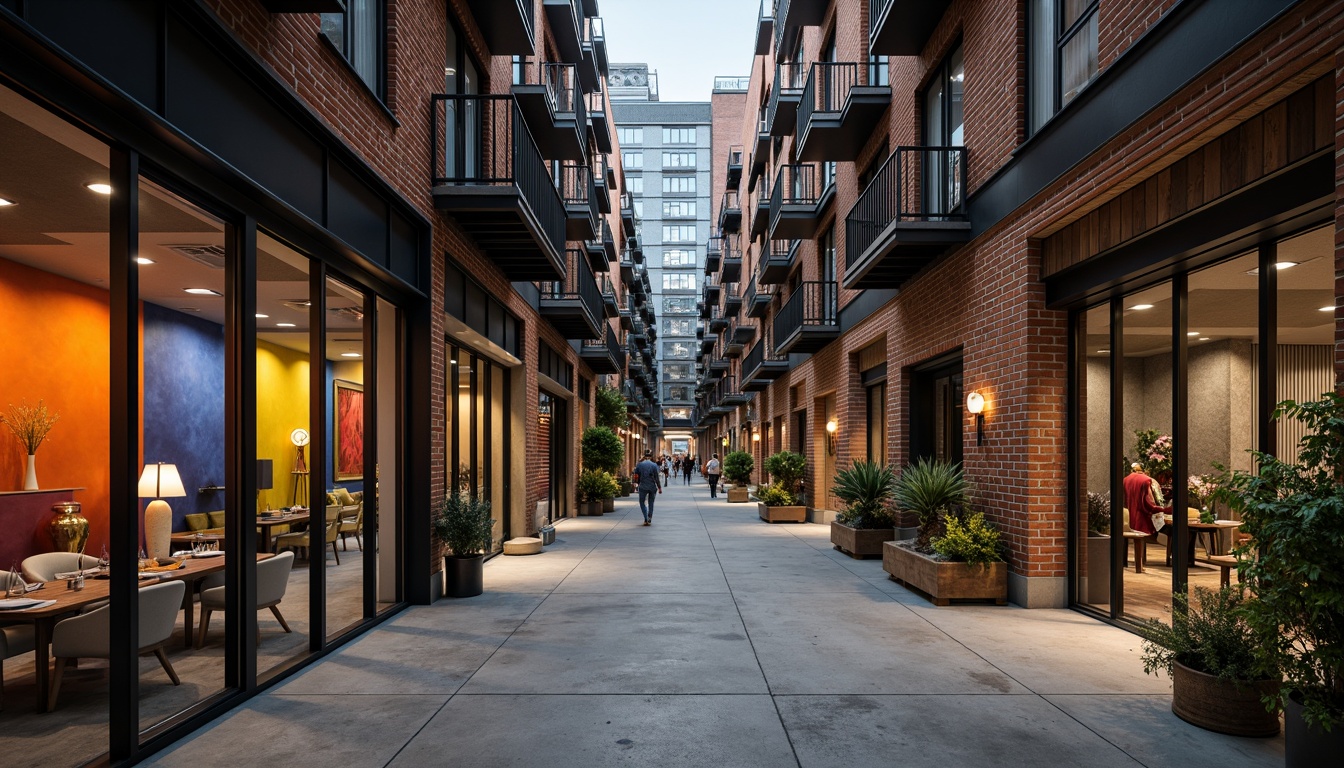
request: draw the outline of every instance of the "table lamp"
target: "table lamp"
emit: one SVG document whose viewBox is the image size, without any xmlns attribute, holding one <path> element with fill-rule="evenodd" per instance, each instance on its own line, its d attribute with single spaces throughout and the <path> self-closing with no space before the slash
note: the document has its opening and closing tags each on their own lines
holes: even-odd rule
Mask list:
<svg viewBox="0 0 1344 768">
<path fill-rule="evenodd" d="M 172 510 L 164 498 L 179 498 L 187 495 L 175 464 L 159 462 L 145 465 L 138 486 L 138 495 L 142 498 L 153 498 L 144 513 L 144 537 L 148 556 L 152 558 L 165 558 L 171 556 Z"/>
</svg>

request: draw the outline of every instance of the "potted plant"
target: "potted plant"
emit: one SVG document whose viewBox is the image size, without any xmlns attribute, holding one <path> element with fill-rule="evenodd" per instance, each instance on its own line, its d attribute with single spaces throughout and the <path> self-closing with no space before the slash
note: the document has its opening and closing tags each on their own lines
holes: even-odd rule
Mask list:
<svg viewBox="0 0 1344 768">
<path fill-rule="evenodd" d="M 599 471 L 601 482 L 599 490 L 599 505 L 602 513 L 610 513 L 614 512 L 614 498 L 620 494 L 620 485 L 615 476 L 608 472 L 603 471 Z"/>
<path fill-rule="evenodd" d="M 483 592 L 483 561 L 492 544 L 494 522 L 491 516 L 490 502 L 482 497 L 454 489 L 441 503 L 433 522 L 433 530 L 446 549 L 443 559 L 445 575 L 445 595 L 452 597 L 469 597 L 479 595 Z"/>
<path fill-rule="evenodd" d="M 968 489 L 960 466 L 944 461 L 922 459 L 903 469 L 896 485 L 895 498 L 901 508 L 914 513 L 919 521 L 919 533 L 914 541 L 883 543 L 883 566 L 893 579 L 915 590 L 926 593 L 935 605 L 949 605 L 951 600 L 989 599 L 1000 605 L 1007 602 L 1007 568 L 998 530 L 977 513 L 967 516 L 964 509 Z"/>
<path fill-rule="evenodd" d="M 595 426 L 585 430 L 581 438 L 581 458 L 584 469 L 599 471 L 611 476 L 618 471 L 624 459 L 624 447 L 616 433 L 607 427 Z M 600 498 L 605 513 L 614 511 L 614 498 L 622 489 L 613 476 L 611 485 L 603 488 L 604 495 Z"/>
<path fill-rule="evenodd" d="M 831 541 L 837 549 L 855 558 L 881 557 L 883 543 L 895 539 L 894 520 L 889 504 L 895 493 L 896 475 L 892 467 L 868 461 L 857 461 L 848 469 L 839 471 L 834 480 L 832 491 L 841 500 L 847 502 L 846 508 L 840 511 L 830 527 Z"/>
<path fill-rule="evenodd" d="M 781 483 L 777 482 L 761 488 L 757 491 L 758 507 L 758 514 L 760 519 L 768 523 L 794 522 L 801 523 L 806 522 L 806 507 L 797 505 L 795 496 L 783 487 Z"/>
<path fill-rule="evenodd" d="M 1085 593 L 1085 602 L 1095 604 L 1109 603 L 1110 597 L 1110 543 L 1111 509 L 1109 494 L 1089 492 L 1087 496 L 1087 529 L 1086 550 L 1087 562 L 1086 566 L 1087 582 Z"/>
<path fill-rule="evenodd" d="M 723 478 L 734 485 L 728 489 L 728 503 L 746 503 L 749 499 L 749 493 L 746 487 L 754 467 L 754 459 L 750 453 L 743 451 L 733 451 L 726 455 L 723 462 Z"/>
<path fill-rule="evenodd" d="M 599 470 L 584 469 L 580 473 L 576 490 L 578 498 L 578 515 L 583 516 L 599 516 L 603 514 L 602 505 L 603 495 L 607 489 L 606 473 Z"/>
<path fill-rule="evenodd" d="M 1185 721 L 1212 731 L 1237 736 L 1264 737 L 1278 735 L 1280 728 L 1277 703 L 1279 682 L 1261 654 L 1257 653 L 1254 632 L 1246 619 L 1247 610 L 1255 601 L 1247 598 L 1241 585 L 1214 590 L 1196 587 L 1194 601 L 1186 593 L 1174 593 L 1170 625 L 1150 618 L 1140 629 L 1144 638 L 1142 659 L 1145 672 L 1153 674 L 1162 669 L 1171 677 L 1173 687 L 1172 712 Z M 1275 706 L 1266 708 L 1266 700 L 1275 702 Z"/>
<path fill-rule="evenodd" d="M 1256 472 L 1233 472 L 1215 495 L 1241 514 L 1241 531 L 1251 537 L 1237 549 L 1239 579 L 1258 598 L 1245 609 L 1258 648 L 1283 680 L 1281 691 L 1285 713 L 1286 762 L 1289 767 L 1334 764 L 1344 746 L 1344 706 L 1344 396 L 1327 392 L 1320 401 L 1301 403 L 1285 400 L 1274 410 L 1274 419 L 1293 418 L 1306 427 L 1294 461 L 1255 451 Z"/>
</svg>

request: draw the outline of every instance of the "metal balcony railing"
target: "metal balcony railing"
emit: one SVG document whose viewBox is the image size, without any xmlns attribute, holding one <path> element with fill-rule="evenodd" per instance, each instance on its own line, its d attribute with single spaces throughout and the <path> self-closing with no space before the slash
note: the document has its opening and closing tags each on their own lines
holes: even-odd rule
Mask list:
<svg viewBox="0 0 1344 768">
<path fill-rule="evenodd" d="M 798 62 L 776 61 L 775 73 L 767 105 L 767 121 L 766 132 L 775 133 L 775 121 L 780 115 L 780 101 L 794 101 L 803 87 L 806 73 L 803 65 Z M 790 124 L 787 129 L 793 129 Z"/>
<path fill-rule="evenodd" d="M 787 356 L 775 353 L 769 336 L 764 336 L 747 352 L 743 359 L 742 368 L 744 378 L 749 378 L 759 371 L 765 362 L 787 363 Z"/>
<path fill-rule="evenodd" d="M 779 167 L 776 176 L 771 198 L 772 215 L 783 205 L 815 205 L 819 199 L 821 191 L 817 166 L 813 164 L 787 164 Z"/>
<path fill-rule="evenodd" d="M 838 328 L 839 302 L 839 285 L 833 281 L 808 281 L 800 284 L 785 302 L 776 315 L 774 321 L 774 339 L 788 340 L 800 331 L 813 330 L 833 330 Z"/>
<path fill-rule="evenodd" d="M 856 85 L 865 84 L 860 81 L 861 73 L 866 71 L 854 62 L 815 62 L 809 69 L 798 111 L 799 136 L 814 113 L 840 113 L 851 90 Z"/>
<path fill-rule="evenodd" d="M 893 221 L 967 221 L 967 214 L 964 197 L 966 173 L 966 149 L 962 147 L 898 147 L 875 175 L 846 218 L 846 264 L 853 264 Z"/>
<path fill-rule="evenodd" d="M 599 215 L 593 174 L 591 168 L 586 165 L 571 163 L 561 164 L 559 186 L 564 203 L 568 206 L 579 206 L 588 208 L 595 226 Z"/>
<path fill-rule="evenodd" d="M 537 282 L 537 286 L 542 300 L 579 300 L 591 320 L 593 326 L 598 326 L 604 316 L 602 292 L 582 250 L 570 249 L 565 252 L 566 273 L 563 280 Z"/>
<path fill-rule="evenodd" d="M 549 105 L 554 114 L 574 113 L 575 119 L 581 122 L 586 121 L 586 108 L 575 65 L 565 63 L 545 62 L 539 64 L 541 84 L 545 86 Z"/>
</svg>

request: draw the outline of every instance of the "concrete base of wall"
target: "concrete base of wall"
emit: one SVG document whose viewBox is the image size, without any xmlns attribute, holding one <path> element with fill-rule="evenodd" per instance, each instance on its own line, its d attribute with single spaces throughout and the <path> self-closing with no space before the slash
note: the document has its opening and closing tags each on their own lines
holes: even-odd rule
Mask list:
<svg viewBox="0 0 1344 768">
<path fill-rule="evenodd" d="M 807 507 L 807 522 L 828 525 L 835 520 L 838 513 L 837 511 Z"/>
<path fill-rule="evenodd" d="M 1026 577 L 1011 571 L 1008 575 L 1008 593 L 1010 602 L 1025 608 L 1067 608 L 1067 579 L 1063 577 Z"/>
</svg>

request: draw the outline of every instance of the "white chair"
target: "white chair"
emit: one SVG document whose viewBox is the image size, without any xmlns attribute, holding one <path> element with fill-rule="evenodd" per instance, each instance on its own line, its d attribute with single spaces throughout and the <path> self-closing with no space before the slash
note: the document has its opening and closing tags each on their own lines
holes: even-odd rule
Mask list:
<svg viewBox="0 0 1344 768">
<path fill-rule="evenodd" d="M 110 605 L 92 612 L 58 622 L 52 632 L 51 653 L 56 661 L 49 696 L 49 711 L 55 709 L 65 668 L 71 658 L 110 658 Z M 139 588 L 139 655 L 155 654 L 174 685 L 180 685 L 180 680 L 163 650 L 170 640 L 185 593 L 186 585 L 184 581 L 170 581 Z"/>
<path fill-rule="evenodd" d="M 3 660 L 25 653 L 33 651 L 35 647 L 33 627 L 29 624 L 0 627 L 0 711 L 3 710 L 4 679 L 3 674 Z M 19 574 L 7 571 L 0 571 L 0 592 L 9 588 L 11 582 L 20 578 Z"/>
<path fill-rule="evenodd" d="M 274 557 L 258 561 L 256 568 L 257 590 L 257 610 L 269 608 L 286 633 L 292 631 L 278 608 L 279 603 L 283 600 L 287 587 L 295 556 L 293 552 L 285 552 Z M 202 648 L 208 630 L 211 613 L 225 610 L 226 587 L 220 586 L 203 590 L 200 595 L 201 615 L 198 635 L 196 641 L 196 648 Z M 260 642 L 260 628 L 258 628 L 258 642 Z"/>
<path fill-rule="evenodd" d="M 67 552 L 49 552 L 28 557 L 21 562 L 21 570 L 25 578 L 31 582 L 44 582 L 56 580 L 56 574 L 97 567 L 100 563 L 97 557 Z"/>
</svg>

